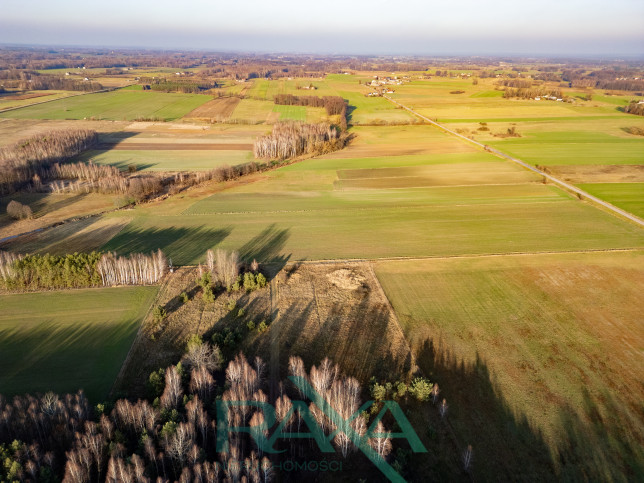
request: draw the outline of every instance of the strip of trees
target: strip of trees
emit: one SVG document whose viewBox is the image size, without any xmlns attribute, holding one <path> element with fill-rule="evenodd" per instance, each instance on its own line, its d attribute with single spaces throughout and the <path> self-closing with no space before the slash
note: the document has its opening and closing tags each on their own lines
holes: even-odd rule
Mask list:
<svg viewBox="0 0 644 483">
<path fill-rule="evenodd" d="M 21 90 L 62 90 L 73 91 L 92 92 L 102 90 L 103 86 L 97 82 L 89 80 L 78 80 L 52 76 L 35 76 L 31 75 L 29 79 L 25 80 L 21 80 L 18 86 Z"/>
<path fill-rule="evenodd" d="M 12 145 L 0 149 L 0 194 L 12 193 L 30 184 L 35 175 L 40 178 L 47 177 L 50 169 L 54 164 L 63 162 L 94 146 L 98 140 L 98 134 L 92 130 L 70 130 L 53 131 L 22 140 Z"/>
<path fill-rule="evenodd" d="M 304 154 L 315 155 L 332 152 L 343 148 L 349 140 L 347 133 L 328 123 L 309 124 L 300 122 L 281 122 L 275 124 L 271 133 L 257 139 L 254 144 L 254 154 L 256 158 L 280 160 L 291 159 Z"/>
<path fill-rule="evenodd" d="M 551 97 L 562 98 L 562 91 L 557 88 L 540 87 L 530 88 L 518 88 L 506 87 L 503 93 L 503 98 L 518 98 L 531 99 L 537 97 L 544 97 L 546 96 Z"/>
<path fill-rule="evenodd" d="M 0 284 L 10 290 L 58 289 L 88 287 L 153 284 L 159 281 L 167 271 L 168 264 L 163 251 L 159 250 L 149 255 L 133 254 L 128 257 L 123 256 L 119 257 L 112 253 L 91 252 L 62 255 L 23 255 L 0 251 Z"/>
</svg>

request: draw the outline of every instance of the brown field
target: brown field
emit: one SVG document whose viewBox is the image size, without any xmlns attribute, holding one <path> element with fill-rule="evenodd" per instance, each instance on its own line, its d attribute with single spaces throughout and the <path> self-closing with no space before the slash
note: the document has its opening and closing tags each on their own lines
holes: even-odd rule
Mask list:
<svg viewBox="0 0 644 483">
<path fill-rule="evenodd" d="M 365 385 L 372 375 L 390 380 L 406 375 L 414 366 L 409 347 L 369 264 L 290 264 L 281 269 L 275 266 L 265 268 L 275 276 L 269 287 L 250 293 L 235 293 L 219 295 L 213 304 L 204 302 L 196 284 L 197 268 L 181 268 L 167 278 L 155 303 L 164 305 L 169 315 L 161 328 L 156 328 L 150 317 L 145 321 L 116 384 L 116 393 L 126 389 L 129 395 L 143 395 L 148 374 L 179 359 L 189 336 L 198 333 L 208 339 L 215 330 L 239 328 L 246 337 L 234 351 L 240 350 L 263 358 L 272 374 L 285 376 L 289 355 L 301 356 L 306 365 L 317 364 L 326 356 L 340 365 L 345 373 L 355 376 Z M 246 325 L 249 320 L 271 322 L 269 330 L 263 334 L 248 331 Z M 237 306 L 246 311 L 244 317 L 236 317 L 237 309 L 229 311 L 227 307 L 230 300 L 237 300 Z M 177 296 L 184 290 L 194 297 L 186 304 L 181 304 Z"/>
<path fill-rule="evenodd" d="M 481 163 L 438 164 L 427 166 L 413 166 L 389 168 L 337 170 L 339 180 L 335 182 L 335 186 L 340 189 L 355 188 L 370 188 L 374 189 L 440 186 L 453 186 L 495 184 L 514 184 L 540 181 L 539 176 L 507 163 L 500 162 Z"/>
<path fill-rule="evenodd" d="M 630 182 L 644 182 L 644 165 L 567 165 L 565 166 L 547 166 L 547 172 L 566 181 L 574 183 L 607 183 Z"/>
<path fill-rule="evenodd" d="M 19 119 L 3 118 L 0 121 L 0 146 L 6 146 L 26 138 L 53 130 L 74 129 L 92 129 L 102 133 L 108 133 L 124 129 L 130 123 L 115 121 L 54 120 Z"/>
<path fill-rule="evenodd" d="M 12 94 L 12 93 L 0 95 L 0 100 L 23 100 L 41 97 L 48 96 L 52 94 L 48 92 L 38 92 L 24 93 L 16 93 Z"/>
<path fill-rule="evenodd" d="M 239 97 L 227 97 L 214 99 L 204 104 L 185 115 L 184 118 L 188 119 L 192 118 L 201 119 L 213 119 L 219 121 L 228 120 L 241 100 Z"/>
</svg>

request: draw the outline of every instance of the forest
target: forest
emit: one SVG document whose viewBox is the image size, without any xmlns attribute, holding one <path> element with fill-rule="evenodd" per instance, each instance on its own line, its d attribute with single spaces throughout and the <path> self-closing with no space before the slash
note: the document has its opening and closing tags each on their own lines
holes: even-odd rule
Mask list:
<svg viewBox="0 0 644 483">
<path fill-rule="evenodd" d="M 274 480 L 273 461 L 280 460 L 266 450 L 288 450 L 289 460 L 306 461 L 320 456 L 311 439 L 312 432 L 319 445 L 322 437 L 329 438 L 333 450 L 344 457 L 358 450 L 385 467 L 404 471 L 404 457 L 393 453 L 392 436 L 385 426 L 393 426 L 392 413 L 385 413 L 381 420 L 382 403 L 375 402 L 369 411 L 352 418 L 362 405 L 362 388 L 356 379 L 343 375 L 337 365 L 326 359 L 307 371 L 300 357 L 290 357 L 288 367 L 290 381 L 279 382 L 274 400 L 268 400 L 272 382 L 268 380 L 266 363 L 258 357 L 250 361 L 240 352 L 223 369 L 221 353 L 216 345 L 193 338 L 187 344 L 184 355 L 179 363 L 151 373 L 149 383 L 149 399 L 134 402 L 124 399 L 92 407 L 82 392 L 72 395 L 59 396 L 51 392 L 38 396 L 19 396 L 10 401 L 0 397 L 0 452 L 4 463 L 0 468 L 0 480 L 24 480 L 53 481 L 63 478 L 65 482 L 83 483 L 92 481 L 129 482 L 173 481 L 188 482 L 244 481 L 269 482 Z M 431 398 L 433 384 L 419 377 L 397 395 L 397 400 L 407 408 L 422 405 Z M 399 411 L 394 421 L 407 420 Z M 340 430 L 347 421 L 351 429 Z"/>
</svg>

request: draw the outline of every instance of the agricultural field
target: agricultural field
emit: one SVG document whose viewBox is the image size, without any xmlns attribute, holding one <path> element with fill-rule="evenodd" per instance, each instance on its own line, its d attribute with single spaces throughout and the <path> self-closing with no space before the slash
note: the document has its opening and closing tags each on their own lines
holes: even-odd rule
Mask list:
<svg viewBox="0 0 644 483">
<path fill-rule="evenodd" d="M 184 149 L 167 150 L 155 149 L 154 145 L 150 145 L 150 149 L 129 150 L 125 149 L 101 151 L 91 150 L 78 157 L 79 161 L 91 161 L 97 164 L 106 164 L 115 166 L 122 170 L 126 170 L 129 166 L 134 165 L 138 171 L 195 171 L 212 169 L 222 165 L 233 165 L 242 164 L 253 160 L 252 152 L 248 150 L 224 150 L 220 149 L 212 150 L 190 150 L 191 145 L 186 145 Z"/>
<path fill-rule="evenodd" d="M 114 209 L 114 203 L 116 196 L 94 193 L 84 194 L 23 193 L 0 197 L 0 240 L 11 236 L 49 226 L 67 219 L 95 214 Z M 35 219 L 27 220 L 13 220 L 6 213 L 7 204 L 13 200 L 28 205 L 32 210 Z"/>
<path fill-rule="evenodd" d="M 592 474 L 607 480 L 640 480 L 644 469 L 641 373 L 644 369 L 641 347 L 644 343 L 639 299 L 644 286 L 644 251 L 627 252 L 460 258 L 376 263 L 375 270 L 409 340 L 419 366 L 434 380 L 446 382 L 442 394 L 449 403 L 452 425 L 462 444 L 472 444 L 477 449 L 476 472 L 481 479 L 513 479 L 518 476 L 530 480 L 575 479 L 578 474 Z"/>
<path fill-rule="evenodd" d="M 224 121 L 228 120 L 234 111 L 241 99 L 237 97 L 223 97 L 213 99 L 191 111 L 184 116 L 185 119 L 199 119 L 220 121 Z"/>
<path fill-rule="evenodd" d="M 638 216 L 644 219 L 644 183 L 594 183 L 590 184 L 578 184 L 578 186 L 587 192 L 614 205 Z"/>
<path fill-rule="evenodd" d="M 97 402 L 105 400 L 140 325 L 157 291 L 156 287 L 113 288 L 0 295 L 0 365 L 3 369 L 0 373 L 0 392 L 5 396 L 10 397 L 15 394 L 55 391 L 59 393 L 73 393 L 82 388 L 91 400 Z"/>
<path fill-rule="evenodd" d="M 40 91 L 37 90 L 24 93 L 8 93 L 0 95 L 0 111 L 11 108 L 22 107 L 41 102 L 53 100 L 65 97 L 76 95 L 77 93 L 68 91 L 48 90 Z"/>
<path fill-rule="evenodd" d="M 183 94 L 147 92 L 139 90 L 124 89 L 110 92 L 86 94 L 58 100 L 17 110 L 0 113 L 0 117 L 5 117 L 25 119 L 86 119 L 123 120 L 148 119 L 169 120 L 177 119 L 212 99 L 208 96 L 195 94 Z"/>
</svg>

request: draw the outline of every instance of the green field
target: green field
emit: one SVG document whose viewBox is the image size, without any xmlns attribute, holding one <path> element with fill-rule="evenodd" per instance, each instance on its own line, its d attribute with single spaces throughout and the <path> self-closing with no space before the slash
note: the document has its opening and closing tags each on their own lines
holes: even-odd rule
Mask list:
<svg viewBox="0 0 644 483">
<path fill-rule="evenodd" d="M 307 108 L 303 106 L 277 105 L 274 106 L 272 111 L 280 114 L 280 120 L 284 120 L 307 121 Z"/>
<path fill-rule="evenodd" d="M 222 165 L 236 165 L 245 163 L 254 159 L 251 151 L 235 150 L 165 150 L 118 150 L 100 151 L 90 150 L 77 157 L 77 161 L 92 161 L 97 164 L 109 164 L 125 170 L 131 165 L 137 166 L 137 171 L 182 171 L 186 170 L 195 171 L 212 169 Z"/>
<path fill-rule="evenodd" d="M 210 96 L 195 94 L 181 94 L 150 92 L 126 89 L 109 92 L 81 95 L 54 101 L 7 112 L 0 113 L 0 117 L 6 117 L 26 119 L 94 119 L 117 120 L 132 120 L 142 118 L 169 120 L 177 119 L 204 103 L 211 100 Z"/>
<path fill-rule="evenodd" d="M 493 257 L 376 263 L 376 272 L 425 374 L 440 385 L 442 395 L 449 405 L 450 422 L 461 447 L 472 444 L 475 454 L 475 473 L 480 481 L 529 481 L 578 480 L 581 475 L 605 481 L 635 481 L 644 478 L 644 431 L 641 403 L 644 395 L 641 377 L 644 367 L 641 349 L 644 339 L 641 324 L 641 294 L 644 289 L 644 252 Z"/>
<path fill-rule="evenodd" d="M 101 401 L 106 397 L 137 332 L 138 326 L 151 304 L 156 292 L 156 287 L 125 287 L 6 295 L 0 295 L 0 368 L 0 392 L 5 396 L 24 393 L 43 393 L 50 390 L 62 394 L 83 389 L 93 403 Z"/>
<path fill-rule="evenodd" d="M 644 219 L 644 183 L 594 183 L 592 184 L 579 184 L 578 186 L 589 193 L 616 206 L 632 213 Z"/>
</svg>

